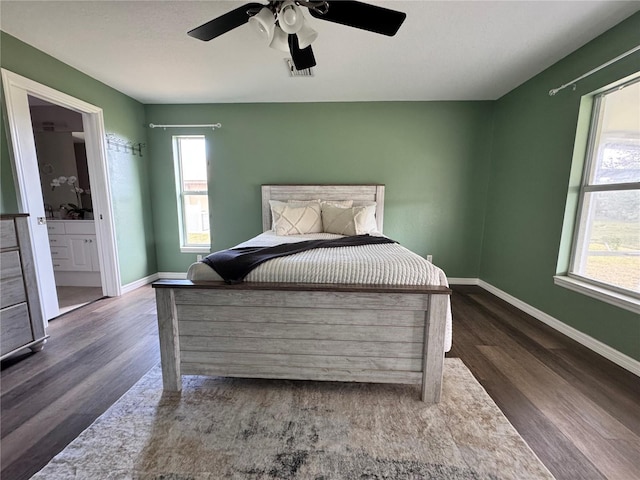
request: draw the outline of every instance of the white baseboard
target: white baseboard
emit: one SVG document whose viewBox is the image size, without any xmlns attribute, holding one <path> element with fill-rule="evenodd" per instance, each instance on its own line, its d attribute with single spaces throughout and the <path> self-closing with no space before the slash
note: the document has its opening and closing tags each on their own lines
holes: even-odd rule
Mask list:
<svg viewBox="0 0 640 480">
<path fill-rule="evenodd" d="M 122 286 L 121 289 L 121 293 L 124 294 L 132 291 L 138 288 L 153 282 L 154 281 L 159 279 L 158 273 L 156 273 L 130 283 Z"/>
<path fill-rule="evenodd" d="M 477 278 L 461 278 L 449 277 L 448 279 L 449 285 L 479 285 L 480 280 Z"/>
<path fill-rule="evenodd" d="M 482 280 L 479 280 L 478 285 L 484 289 L 533 317 L 567 336 L 625 369 L 633 373 L 640 377 L 640 362 L 620 352 L 592 337 L 560 321 L 540 310 L 520 300 Z"/>
<path fill-rule="evenodd" d="M 129 292 L 160 279 L 186 279 L 186 272 L 159 272 L 130 283 L 121 287 L 122 295 Z"/>
<path fill-rule="evenodd" d="M 185 272 L 158 272 L 158 277 L 161 279 L 186 279 L 187 273 Z"/>
</svg>

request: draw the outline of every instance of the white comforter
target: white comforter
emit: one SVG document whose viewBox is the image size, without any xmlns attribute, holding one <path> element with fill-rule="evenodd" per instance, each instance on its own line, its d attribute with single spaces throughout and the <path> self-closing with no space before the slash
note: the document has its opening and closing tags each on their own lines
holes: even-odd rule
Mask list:
<svg viewBox="0 0 640 480">
<path fill-rule="evenodd" d="M 324 283 L 373 284 L 388 285 L 431 285 L 448 286 L 447 278 L 442 270 L 418 255 L 398 244 L 378 244 L 346 247 L 315 249 L 267 261 L 253 270 L 246 278 L 246 282 L 279 282 Z M 269 230 L 235 247 L 270 246 L 307 240 L 340 238 L 341 235 L 322 233 L 304 235 L 278 236 Z M 223 280 L 209 265 L 199 262 L 191 265 L 186 278 L 196 281 L 201 280 Z M 445 352 L 451 349 L 451 315 L 449 306 L 447 318 L 447 327 L 445 341 Z"/>
</svg>

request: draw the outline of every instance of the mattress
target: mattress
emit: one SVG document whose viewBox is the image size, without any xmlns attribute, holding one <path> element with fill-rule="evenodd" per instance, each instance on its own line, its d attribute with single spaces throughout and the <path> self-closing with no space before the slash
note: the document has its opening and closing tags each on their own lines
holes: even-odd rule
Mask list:
<svg viewBox="0 0 640 480">
<path fill-rule="evenodd" d="M 397 243 L 385 244 L 315 249 L 284 257 L 272 259 L 254 269 L 246 278 L 246 282 L 326 283 L 397 285 L 423 285 L 448 286 L 446 275 L 442 270 L 425 259 Z M 271 246 L 308 240 L 341 238 L 341 235 L 322 233 L 302 235 L 278 236 L 272 231 L 267 231 L 235 247 Z M 222 281 L 221 277 L 209 266 L 201 262 L 191 264 L 186 277 L 194 281 Z M 451 347 L 452 330 L 451 325 L 451 310 L 449 305 L 447 319 L 445 342 L 445 351 L 449 351 Z"/>
</svg>

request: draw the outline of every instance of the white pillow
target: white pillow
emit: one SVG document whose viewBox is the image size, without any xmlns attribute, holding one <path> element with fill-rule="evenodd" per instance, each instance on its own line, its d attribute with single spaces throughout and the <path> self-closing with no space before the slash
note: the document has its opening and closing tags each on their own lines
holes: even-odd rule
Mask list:
<svg viewBox="0 0 640 480">
<path fill-rule="evenodd" d="M 352 207 L 351 208 L 337 207 L 329 205 L 322 205 L 322 220 L 324 232 L 345 235 L 359 235 L 377 232 L 377 226 L 375 218 L 375 213 L 376 209 L 375 205 Z"/>
<path fill-rule="evenodd" d="M 312 202 L 307 205 L 299 205 L 276 201 L 270 201 L 272 215 L 273 229 L 277 235 L 292 235 L 312 233 L 321 233 L 323 228 L 321 215 L 320 204 Z"/>
</svg>

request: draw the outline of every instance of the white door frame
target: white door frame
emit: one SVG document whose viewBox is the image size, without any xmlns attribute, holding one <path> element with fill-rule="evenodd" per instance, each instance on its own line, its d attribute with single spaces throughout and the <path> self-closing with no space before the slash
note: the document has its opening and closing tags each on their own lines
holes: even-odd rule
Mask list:
<svg viewBox="0 0 640 480">
<path fill-rule="evenodd" d="M 49 319 L 58 314 L 57 298 L 51 299 L 51 287 L 55 297 L 55 284 L 46 224 L 39 224 L 38 217 L 45 217 L 33 131 L 28 101 L 29 95 L 82 114 L 94 214 L 103 295 L 118 296 L 122 293 L 109 180 L 106 151 L 104 122 L 102 109 L 2 68 L 1 73 L 4 91 L 7 118 L 11 141 L 12 161 L 19 211 L 30 214 L 29 223 L 44 318 Z"/>
</svg>

